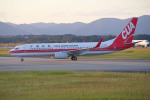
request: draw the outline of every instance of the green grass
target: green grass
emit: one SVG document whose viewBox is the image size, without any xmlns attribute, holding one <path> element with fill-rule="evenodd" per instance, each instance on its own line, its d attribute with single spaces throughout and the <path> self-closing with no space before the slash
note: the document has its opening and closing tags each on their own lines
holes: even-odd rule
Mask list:
<svg viewBox="0 0 150 100">
<path fill-rule="evenodd" d="M 0 100 L 149 100 L 150 98 L 150 74 L 148 73 L 126 73 L 104 72 L 87 72 L 65 71 L 24 71 L 22 72 L 0 72 Z"/>
<path fill-rule="evenodd" d="M 12 56 L 8 54 L 9 49 L 0 49 L 0 56 Z"/>
</svg>

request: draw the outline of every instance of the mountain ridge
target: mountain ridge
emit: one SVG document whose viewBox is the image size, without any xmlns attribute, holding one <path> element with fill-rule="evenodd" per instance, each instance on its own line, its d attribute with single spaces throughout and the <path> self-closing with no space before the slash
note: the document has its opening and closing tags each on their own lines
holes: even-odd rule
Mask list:
<svg viewBox="0 0 150 100">
<path fill-rule="evenodd" d="M 112 18 L 102 18 L 97 20 L 96 20 L 89 23 L 76 22 L 74 23 L 59 23 L 61 24 L 53 23 L 44 23 L 42 22 L 38 23 L 24 24 L 20 24 L 8 23 L 0 22 L 0 35 L 37 35 L 62 35 L 66 34 L 81 35 L 118 35 L 122 30 L 128 23 L 131 19 L 131 18 L 124 19 Z M 137 22 L 137 27 L 135 33 L 136 34 L 150 34 L 150 27 L 149 29 L 150 23 L 150 15 L 144 15 L 140 17 L 139 16 L 138 24 Z"/>
</svg>

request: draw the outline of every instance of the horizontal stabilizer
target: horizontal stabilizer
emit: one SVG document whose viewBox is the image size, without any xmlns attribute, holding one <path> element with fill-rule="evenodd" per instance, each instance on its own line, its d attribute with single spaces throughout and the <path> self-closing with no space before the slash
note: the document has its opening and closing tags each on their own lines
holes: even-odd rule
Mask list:
<svg viewBox="0 0 150 100">
<path fill-rule="evenodd" d="M 139 41 L 137 42 L 126 43 L 123 45 L 130 45 L 135 44 L 143 41 Z"/>
</svg>

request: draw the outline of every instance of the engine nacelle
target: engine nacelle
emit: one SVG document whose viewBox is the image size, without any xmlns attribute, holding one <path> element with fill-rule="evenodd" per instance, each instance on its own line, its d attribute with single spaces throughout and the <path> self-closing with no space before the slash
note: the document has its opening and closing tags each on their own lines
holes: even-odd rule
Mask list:
<svg viewBox="0 0 150 100">
<path fill-rule="evenodd" d="M 55 54 L 55 58 L 58 59 L 64 59 L 68 58 L 68 54 L 64 52 L 56 52 Z"/>
</svg>

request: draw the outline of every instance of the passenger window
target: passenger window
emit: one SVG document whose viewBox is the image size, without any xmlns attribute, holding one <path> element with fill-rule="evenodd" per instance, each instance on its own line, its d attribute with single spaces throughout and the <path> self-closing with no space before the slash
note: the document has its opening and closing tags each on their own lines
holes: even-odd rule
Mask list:
<svg viewBox="0 0 150 100">
<path fill-rule="evenodd" d="M 36 47 L 39 47 L 39 45 L 36 45 Z"/>
</svg>

